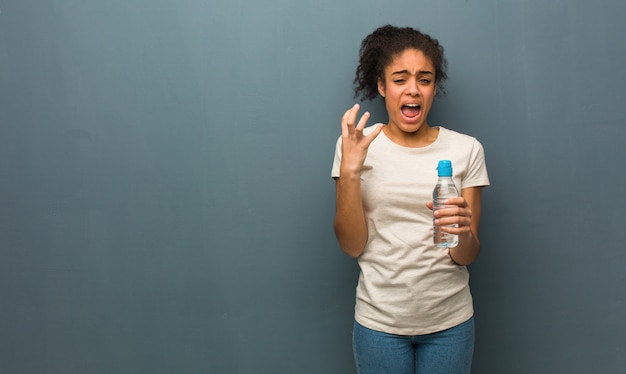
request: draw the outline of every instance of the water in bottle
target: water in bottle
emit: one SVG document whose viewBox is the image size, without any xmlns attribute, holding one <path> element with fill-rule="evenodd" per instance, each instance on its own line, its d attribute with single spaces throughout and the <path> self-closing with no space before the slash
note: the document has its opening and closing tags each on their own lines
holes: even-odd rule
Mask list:
<svg viewBox="0 0 626 374">
<path fill-rule="evenodd" d="M 442 203 L 448 198 L 459 196 L 459 192 L 454 183 L 452 177 L 452 166 L 450 160 L 440 160 L 437 167 L 438 175 L 438 181 L 433 192 L 433 212 L 438 209 L 448 207 Z M 433 225 L 434 231 L 434 242 L 436 246 L 450 248 L 458 245 L 458 235 L 444 232 L 440 230 L 439 226 Z M 455 224 L 450 226 L 455 227 L 459 226 Z"/>
</svg>

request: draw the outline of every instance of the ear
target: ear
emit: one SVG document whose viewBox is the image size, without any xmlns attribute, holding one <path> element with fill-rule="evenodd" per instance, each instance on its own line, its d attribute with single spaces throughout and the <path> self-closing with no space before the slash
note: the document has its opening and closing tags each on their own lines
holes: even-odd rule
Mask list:
<svg viewBox="0 0 626 374">
<path fill-rule="evenodd" d="M 379 78 L 377 81 L 379 95 L 380 94 L 384 99 L 385 95 L 385 85 L 383 80 Z"/>
</svg>

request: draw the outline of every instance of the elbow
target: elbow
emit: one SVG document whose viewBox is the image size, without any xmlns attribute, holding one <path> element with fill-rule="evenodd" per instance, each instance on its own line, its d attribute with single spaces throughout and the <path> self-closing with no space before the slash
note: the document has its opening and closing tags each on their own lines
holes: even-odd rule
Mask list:
<svg viewBox="0 0 626 374">
<path fill-rule="evenodd" d="M 340 246 L 343 252 L 347 255 L 353 258 L 358 258 L 361 254 L 363 252 L 363 248 L 359 249 L 359 248 L 348 247 L 346 246 L 342 246 L 340 242 Z"/>
<path fill-rule="evenodd" d="M 347 255 L 353 258 L 358 258 L 362 253 L 365 247 L 365 243 L 361 243 L 357 241 L 354 241 L 346 239 L 342 239 L 338 237 L 339 245 L 342 251 Z"/>
</svg>

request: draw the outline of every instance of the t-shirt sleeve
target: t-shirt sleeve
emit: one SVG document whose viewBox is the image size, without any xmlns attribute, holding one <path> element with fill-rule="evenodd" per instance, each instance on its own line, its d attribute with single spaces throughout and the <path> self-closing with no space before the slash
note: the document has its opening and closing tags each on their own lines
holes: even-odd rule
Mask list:
<svg viewBox="0 0 626 374">
<path fill-rule="evenodd" d="M 474 138 L 471 150 L 468 168 L 462 183 L 462 188 L 485 186 L 489 186 L 490 184 L 486 166 L 484 150 L 480 142 Z"/>
<path fill-rule="evenodd" d="M 335 154 L 331 172 L 331 177 L 334 178 L 338 178 L 340 175 L 340 168 L 341 158 L 342 154 L 341 153 L 342 145 L 341 136 L 337 139 L 336 145 Z"/>
</svg>

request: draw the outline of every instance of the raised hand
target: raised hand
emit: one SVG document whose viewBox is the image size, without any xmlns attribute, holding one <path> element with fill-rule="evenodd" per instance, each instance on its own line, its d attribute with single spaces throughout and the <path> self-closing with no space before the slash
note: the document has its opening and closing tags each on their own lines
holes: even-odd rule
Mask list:
<svg viewBox="0 0 626 374">
<path fill-rule="evenodd" d="M 342 118 L 341 124 L 342 128 L 342 161 L 341 168 L 343 172 L 359 172 L 365 160 L 368 148 L 372 141 L 378 136 L 382 129 L 382 125 L 379 124 L 370 134 L 364 136 L 363 131 L 370 116 L 369 112 L 364 113 L 355 126 L 356 121 L 360 107 L 360 104 L 355 104 L 353 107 L 346 111 Z"/>
</svg>

